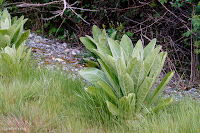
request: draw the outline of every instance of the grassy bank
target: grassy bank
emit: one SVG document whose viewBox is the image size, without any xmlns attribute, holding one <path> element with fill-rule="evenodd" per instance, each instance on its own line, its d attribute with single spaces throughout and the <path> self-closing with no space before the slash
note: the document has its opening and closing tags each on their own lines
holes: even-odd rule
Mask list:
<svg viewBox="0 0 200 133">
<path fill-rule="evenodd" d="M 142 132 L 167 133 L 180 132 L 187 133 L 191 132 L 193 133 L 200 132 L 200 102 L 189 98 L 184 98 L 181 102 L 176 102 L 167 108 L 161 111 L 151 115 L 142 117 L 138 120 L 128 120 L 124 121 L 108 115 L 109 112 L 105 109 L 97 108 L 94 105 L 95 101 L 82 89 L 85 85 L 82 79 L 72 77 L 71 74 L 58 70 L 49 70 L 45 68 L 38 69 L 31 67 L 29 67 L 16 76 L 8 78 L 2 78 L 0 81 L 0 131 L 11 132 L 84 132 Z"/>
</svg>

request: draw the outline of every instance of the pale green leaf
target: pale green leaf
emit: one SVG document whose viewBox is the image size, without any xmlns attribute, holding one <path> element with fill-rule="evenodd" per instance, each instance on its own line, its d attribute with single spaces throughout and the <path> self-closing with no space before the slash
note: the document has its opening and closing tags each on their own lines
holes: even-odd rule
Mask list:
<svg viewBox="0 0 200 133">
<path fill-rule="evenodd" d="M 86 37 L 80 37 L 80 41 L 84 44 L 86 48 L 92 52 L 94 52 L 94 50 L 92 50 L 97 48 L 95 44 L 89 39 Z"/>
<path fill-rule="evenodd" d="M 1 29 L 9 29 L 9 28 L 11 25 L 11 23 L 7 17 L 5 20 L 6 21 L 1 21 Z"/>
<path fill-rule="evenodd" d="M 124 95 L 127 95 L 129 93 L 134 93 L 135 92 L 134 89 L 134 84 L 132 79 L 128 73 L 124 74 L 126 75 L 119 75 L 119 80 L 120 86 L 122 90 L 123 93 L 124 91 Z"/>
<path fill-rule="evenodd" d="M 86 66 L 90 67 L 94 67 L 98 68 L 99 66 L 99 64 L 98 63 L 93 61 L 86 58 L 83 58 L 83 60 L 87 62 Z"/>
<path fill-rule="evenodd" d="M 120 45 L 123 49 L 127 55 L 130 54 L 132 54 L 133 50 L 133 45 L 131 39 L 125 34 L 124 34 L 121 40 Z"/>
<path fill-rule="evenodd" d="M 135 53 L 138 49 L 139 52 L 140 58 L 141 59 L 143 60 L 143 56 L 144 52 L 142 42 L 143 41 L 139 40 L 138 41 L 136 44 L 136 45 L 133 50 L 132 55 L 135 55 Z M 134 57 L 136 56 L 131 56 Z"/>
<path fill-rule="evenodd" d="M 106 76 L 104 72 L 98 69 L 94 68 L 85 68 L 80 71 L 79 72 L 79 73 L 83 78 L 92 83 L 95 85 L 97 85 L 97 82 L 100 81 L 104 82 L 105 83 L 110 86 L 109 81 Z"/>
<path fill-rule="evenodd" d="M 22 66 L 25 66 L 30 58 L 31 54 L 31 48 L 29 48 L 29 49 L 22 61 Z"/>
<path fill-rule="evenodd" d="M 114 92 L 113 91 L 108 85 L 101 81 L 96 82 L 100 85 L 99 86 L 103 87 L 102 88 L 111 99 L 115 102 L 119 101 L 118 100 Z"/>
<path fill-rule="evenodd" d="M 108 101 L 106 101 L 108 109 L 113 115 L 118 115 L 119 113 L 119 109 L 112 103 Z"/>
<path fill-rule="evenodd" d="M 139 60 L 143 60 L 141 57 L 139 50 L 140 49 L 135 49 L 137 50 L 133 51 L 132 56 L 132 58 L 136 57 L 138 61 Z"/>
<path fill-rule="evenodd" d="M 16 26 L 18 25 L 15 24 L 10 27 L 9 28 L 6 32 L 6 34 L 10 36 L 10 38 L 13 38 L 13 36 L 15 32 Z"/>
<path fill-rule="evenodd" d="M 114 72 L 117 77 L 118 74 L 116 64 L 116 59 L 109 55 L 107 57 L 109 61 L 110 65 L 109 67 L 110 67 L 113 72 Z"/>
<path fill-rule="evenodd" d="M 137 60 L 139 61 L 136 61 L 134 65 L 130 75 L 133 80 L 133 81 L 135 85 L 135 90 L 136 92 L 139 85 L 140 85 L 144 78 L 144 65 L 142 61 L 141 60 Z"/>
<path fill-rule="evenodd" d="M 22 43 L 23 42 L 27 40 L 30 32 L 30 30 L 27 30 L 27 31 L 23 33 L 15 45 L 16 48 L 18 48 Z"/>
<path fill-rule="evenodd" d="M 108 79 L 111 85 L 114 92 L 116 93 L 117 97 L 120 97 L 121 95 L 122 94 L 118 92 L 119 88 L 119 85 L 117 77 L 105 63 L 100 59 L 98 59 L 99 62 L 103 71 Z"/>
<path fill-rule="evenodd" d="M 144 67 L 145 75 L 146 77 L 149 73 L 149 71 L 150 71 L 155 59 L 159 52 L 161 48 L 161 46 L 159 46 L 150 53 L 149 54 L 145 60 L 144 61 Z"/>
<path fill-rule="evenodd" d="M 136 100 L 135 95 L 134 93 L 129 93 L 128 96 L 126 96 L 122 97 L 119 101 L 119 106 L 122 108 L 124 108 L 122 109 L 128 113 L 130 112 L 128 111 L 135 110 L 135 98 Z"/>
<path fill-rule="evenodd" d="M 93 25 L 92 31 L 94 40 L 97 42 L 99 42 L 99 36 L 100 36 L 102 32 L 101 33 L 101 29 L 100 29 L 95 25 Z"/>
<path fill-rule="evenodd" d="M 170 81 L 174 74 L 174 71 L 170 72 L 169 72 L 161 82 L 157 88 L 152 92 L 149 99 L 148 100 L 149 103 L 153 103 L 158 97 L 160 93 L 164 90 L 168 83 Z"/>
<path fill-rule="evenodd" d="M 151 41 L 144 49 L 144 59 L 146 59 L 146 58 L 154 49 L 156 43 L 156 39 L 155 39 L 151 40 Z"/>
<path fill-rule="evenodd" d="M 167 106 L 168 106 L 173 102 L 173 98 L 169 98 L 165 99 L 164 101 L 162 101 L 159 103 L 158 104 L 155 108 L 153 108 L 154 113 L 155 112 L 160 110 Z"/>
<path fill-rule="evenodd" d="M 10 46 L 10 37 L 7 35 L 5 35 L 1 38 L 0 43 L 0 47 L 5 48 L 6 46 Z"/>
<path fill-rule="evenodd" d="M 130 59 L 127 66 L 127 70 L 126 70 L 128 74 L 130 74 L 136 61 L 137 61 L 137 57 L 133 57 L 135 58 Z"/>
<path fill-rule="evenodd" d="M 116 63 L 118 64 L 116 64 L 118 75 L 125 75 L 126 73 L 126 65 L 124 61 L 123 62 L 122 58 L 118 58 Z"/>
<path fill-rule="evenodd" d="M 108 55 L 112 55 L 110 50 L 104 45 L 100 43 L 95 41 L 92 37 L 86 35 L 86 37 L 92 41 L 96 46 L 97 50 L 101 53 L 105 55 L 108 54 Z"/>
<path fill-rule="evenodd" d="M 152 85 L 153 79 L 148 77 L 147 76 L 139 88 L 136 94 L 137 95 L 136 98 L 137 96 L 136 101 L 136 112 L 138 113 L 143 105 L 143 103 L 149 92 L 150 92 L 151 88 L 150 86 Z"/>
<path fill-rule="evenodd" d="M 86 91 L 91 94 L 91 95 L 96 96 L 99 92 L 98 88 L 94 87 L 87 87 L 89 88 L 85 88 L 85 92 Z"/>
<path fill-rule="evenodd" d="M 110 36 L 110 39 L 111 37 L 114 41 L 117 31 L 114 31 Z"/>
<path fill-rule="evenodd" d="M 121 52 L 119 44 L 112 39 L 110 37 L 108 40 L 108 43 L 110 47 L 110 49 L 114 58 L 116 59 L 120 57 L 121 57 Z"/>
</svg>

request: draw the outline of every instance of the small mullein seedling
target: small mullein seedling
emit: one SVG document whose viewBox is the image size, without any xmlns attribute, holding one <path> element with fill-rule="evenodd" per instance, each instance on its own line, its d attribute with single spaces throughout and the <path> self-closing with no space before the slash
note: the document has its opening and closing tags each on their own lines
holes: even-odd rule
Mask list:
<svg viewBox="0 0 200 133">
<path fill-rule="evenodd" d="M 8 9 L 5 9 L 2 14 L 2 16 L 0 20 L 0 46 L 1 48 L 5 48 L 7 46 L 12 47 L 14 44 L 16 49 L 17 48 L 26 40 L 27 40 L 30 32 L 30 30 L 28 30 L 23 33 L 23 27 L 27 20 L 26 18 L 25 20 L 23 16 L 22 16 L 18 19 L 15 17 L 11 19 L 11 17 L 7 10 Z"/>
<path fill-rule="evenodd" d="M 87 48 L 99 57 L 98 61 L 100 65 L 100 69 L 92 67 L 82 69 L 79 73 L 85 79 L 91 83 L 95 85 L 95 87 L 89 87 L 85 89 L 88 93 L 94 96 L 101 95 L 101 94 L 106 95 L 104 98 L 108 109 L 112 114 L 124 118 L 128 118 L 132 113 L 136 118 L 140 114 L 144 114 L 159 110 L 170 104 L 174 99 L 168 98 L 158 103 L 155 103 L 158 101 L 159 95 L 164 89 L 174 74 L 174 72 L 169 72 L 165 77 L 157 88 L 151 93 L 150 92 L 156 81 L 161 71 L 164 64 L 167 53 L 165 52 L 160 52 L 162 46 L 157 46 L 155 49 L 156 39 L 153 39 L 144 49 L 140 39 L 134 48 L 132 42 L 125 34 L 120 42 L 108 37 L 107 41 L 108 47 L 91 39 L 85 38 L 81 38 L 81 41 L 85 44 L 88 42 Z M 100 93 L 103 91 L 105 93 Z"/>
</svg>

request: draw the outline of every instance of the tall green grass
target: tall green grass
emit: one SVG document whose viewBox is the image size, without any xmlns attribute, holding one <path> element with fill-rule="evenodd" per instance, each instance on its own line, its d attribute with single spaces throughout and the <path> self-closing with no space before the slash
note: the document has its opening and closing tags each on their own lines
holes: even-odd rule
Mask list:
<svg viewBox="0 0 200 133">
<path fill-rule="evenodd" d="M 83 80 L 77 77 L 72 79 L 72 74 L 59 70 L 49 70 L 45 68 L 37 69 L 33 67 L 28 67 L 19 74 L 12 77 L 1 77 L 0 82 L 0 132 L 74 132 L 145 132 L 166 133 L 170 132 L 174 133 L 181 132 L 186 133 L 191 132 L 193 133 L 200 132 L 200 105 L 199 101 L 189 98 L 185 98 L 179 102 L 176 102 L 164 110 L 147 116 L 143 116 L 138 120 L 128 119 L 130 120 L 120 120 L 116 117 L 111 115 L 107 109 L 108 108 L 103 108 L 105 103 L 101 101 L 102 96 L 95 98 L 85 92 L 83 88 L 88 85 Z"/>
</svg>

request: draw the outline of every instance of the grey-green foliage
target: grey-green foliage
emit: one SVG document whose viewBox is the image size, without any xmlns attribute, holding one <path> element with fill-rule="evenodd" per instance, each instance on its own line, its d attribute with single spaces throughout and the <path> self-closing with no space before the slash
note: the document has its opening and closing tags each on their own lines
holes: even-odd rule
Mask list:
<svg viewBox="0 0 200 133">
<path fill-rule="evenodd" d="M 94 67 L 85 68 L 80 71 L 80 75 L 85 79 L 95 85 L 95 87 L 90 87 L 86 88 L 86 91 L 95 96 L 100 95 L 102 91 L 103 91 L 107 98 L 106 100 L 107 106 L 110 112 L 114 115 L 125 117 L 132 113 L 136 116 L 140 113 L 144 113 L 158 110 L 170 104 L 174 100 L 170 98 L 163 100 L 155 106 L 151 106 L 157 101 L 159 97 L 160 92 L 165 88 L 169 81 L 173 76 L 175 72 L 169 72 L 156 89 L 151 93 L 150 92 L 158 77 L 162 69 L 167 53 L 165 52 L 160 52 L 161 46 L 157 46 L 155 49 L 156 39 L 153 39 L 144 49 L 140 39 L 134 48 L 132 42 L 127 35 L 122 36 L 121 42 L 116 41 L 108 37 L 107 42 L 107 46 L 97 41 L 98 35 L 94 35 L 94 39 L 87 36 L 86 38 L 81 38 L 81 40 L 88 49 L 98 55 L 101 59 L 98 59 L 101 69 L 93 68 Z"/>
<path fill-rule="evenodd" d="M 23 42 L 18 48 L 19 49 L 16 49 L 14 44 L 12 47 L 7 46 L 3 49 L 2 47 L 2 51 L 0 53 L 0 76 L 8 76 L 10 74 L 17 74 L 23 67 L 27 67 L 26 66 L 31 54 L 31 50 L 30 48 L 27 52 L 27 47 L 26 45 L 25 47 Z"/>
<path fill-rule="evenodd" d="M 107 34 L 105 29 L 101 30 L 102 29 L 99 29 L 95 24 L 92 29 L 93 38 L 90 36 L 86 35 L 86 37 L 81 37 L 80 39 L 83 44 L 84 44 L 87 49 L 94 53 L 98 56 L 98 54 L 94 51 L 97 50 L 104 51 L 105 54 L 111 54 L 109 49 L 108 40 L 109 37 L 108 34 Z M 97 65 L 99 64 L 95 64 L 97 63 L 92 61 L 88 62 L 89 61 L 87 60 L 85 61 L 89 63 L 86 65 L 90 66 Z M 116 31 L 114 32 L 110 35 L 110 38 L 114 39 L 116 35 Z"/>
<path fill-rule="evenodd" d="M 7 46 L 12 47 L 14 44 L 16 48 L 17 48 L 28 38 L 30 31 L 28 30 L 23 33 L 23 27 L 27 19 L 23 19 L 25 18 L 22 16 L 18 19 L 15 17 L 11 19 L 11 17 L 7 10 L 8 9 L 5 9 L 2 14 L 2 16 L 0 20 L 0 46 L 1 48 L 5 48 Z"/>
</svg>

